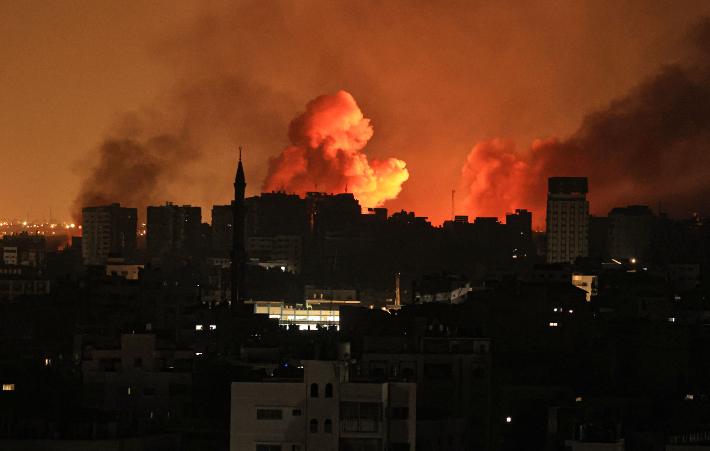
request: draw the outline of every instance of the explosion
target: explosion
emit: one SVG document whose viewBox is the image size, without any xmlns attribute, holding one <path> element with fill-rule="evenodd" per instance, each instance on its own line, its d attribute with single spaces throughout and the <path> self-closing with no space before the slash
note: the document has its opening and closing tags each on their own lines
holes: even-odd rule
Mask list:
<svg viewBox="0 0 710 451">
<path fill-rule="evenodd" d="M 317 190 L 329 192 L 352 192 L 363 208 L 381 206 L 386 200 L 396 198 L 402 189 L 401 184 L 410 177 L 403 161 L 393 158 L 385 160 L 373 159 L 371 164 L 361 150 L 374 134 L 369 119 L 365 118 L 351 95 L 343 90 L 332 96 L 322 95 L 307 104 L 306 111 L 291 122 L 289 129 L 290 144 L 278 157 L 269 159 L 268 174 L 262 186 L 264 192 L 275 190 L 304 195 L 308 192 Z"/>
<path fill-rule="evenodd" d="M 635 204 L 655 205 L 661 201 L 668 202 L 666 209 L 687 212 L 699 207 L 706 207 L 710 189 L 710 102 L 710 39 L 710 19 L 702 22 L 694 31 L 697 58 L 690 64 L 678 64 L 665 67 L 656 75 L 646 80 L 626 95 L 611 102 L 608 108 L 587 115 L 578 130 L 568 139 L 561 141 L 554 137 L 544 142 L 536 141 L 529 150 L 518 151 L 512 141 L 496 139 L 477 143 L 470 153 L 462 171 L 461 191 L 467 196 L 464 202 L 468 215 L 500 217 L 519 208 L 531 209 L 535 223 L 542 227 L 546 206 L 546 182 L 548 177 L 561 176 L 588 177 L 590 206 L 597 214 L 606 214 L 614 207 Z"/>
</svg>

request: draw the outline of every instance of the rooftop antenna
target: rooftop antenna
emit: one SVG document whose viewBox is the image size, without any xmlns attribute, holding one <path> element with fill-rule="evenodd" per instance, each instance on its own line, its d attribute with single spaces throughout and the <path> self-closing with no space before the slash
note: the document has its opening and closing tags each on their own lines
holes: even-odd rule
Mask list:
<svg viewBox="0 0 710 451">
<path fill-rule="evenodd" d="M 345 193 L 349 192 L 348 191 L 348 186 L 346 181 L 345 189 Z"/>
<path fill-rule="evenodd" d="M 455 220 L 455 190 L 452 190 L 452 210 L 451 217 L 452 221 Z"/>
<path fill-rule="evenodd" d="M 242 156 L 241 158 L 242 148 L 240 145 L 239 147 L 239 160 L 241 163 Z"/>
</svg>

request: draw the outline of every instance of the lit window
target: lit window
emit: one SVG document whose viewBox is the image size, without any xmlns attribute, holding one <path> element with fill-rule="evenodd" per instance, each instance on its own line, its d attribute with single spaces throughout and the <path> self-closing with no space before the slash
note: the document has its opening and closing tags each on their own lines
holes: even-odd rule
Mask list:
<svg viewBox="0 0 710 451">
<path fill-rule="evenodd" d="M 582 397 L 577 397 L 576 400 L 576 402 L 582 402 Z"/>
<path fill-rule="evenodd" d="M 671 322 L 675 322 L 675 318 L 669 318 L 668 321 Z"/>
<path fill-rule="evenodd" d="M 549 323 L 549 326 L 552 327 L 557 327 L 558 325 L 558 323 L 554 322 Z"/>
<path fill-rule="evenodd" d="M 45 365 L 47 366 L 51 366 L 51 359 L 45 359 Z"/>
<path fill-rule="evenodd" d="M 131 389 L 129 386 L 127 389 L 127 394 L 130 395 L 131 393 Z"/>
<path fill-rule="evenodd" d="M 569 310 L 569 313 L 573 313 L 573 310 Z"/>
<path fill-rule="evenodd" d="M 507 423 L 511 423 L 512 422 L 512 418 L 510 417 L 506 417 L 506 421 Z"/>
<path fill-rule="evenodd" d="M 203 325 L 196 325 L 196 330 L 203 330 Z"/>
<path fill-rule="evenodd" d="M 686 398 L 684 399 L 688 401 L 693 400 L 694 397 L 693 394 L 688 394 L 684 397 Z"/>
<path fill-rule="evenodd" d="M 14 391 L 15 389 L 15 384 L 3 384 L 2 386 L 2 390 L 5 391 Z"/>
<path fill-rule="evenodd" d="M 210 325 L 209 328 L 211 330 L 216 330 L 216 325 Z"/>
<path fill-rule="evenodd" d="M 201 352 L 196 352 L 196 356 L 197 354 L 198 356 L 204 354 Z"/>
</svg>

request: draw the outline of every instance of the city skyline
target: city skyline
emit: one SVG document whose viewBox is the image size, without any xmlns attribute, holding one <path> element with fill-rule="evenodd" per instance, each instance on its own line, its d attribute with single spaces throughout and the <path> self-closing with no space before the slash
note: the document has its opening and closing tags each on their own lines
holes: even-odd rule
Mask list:
<svg viewBox="0 0 710 451">
<path fill-rule="evenodd" d="M 519 187 L 510 173 L 483 172 L 494 184 L 480 188 L 481 168 L 487 158 L 535 167 L 535 139 L 553 156 L 564 155 L 577 143 L 606 145 L 593 120 L 647 110 L 634 104 L 639 92 L 648 93 L 664 79 L 672 89 L 684 80 L 704 98 L 707 53 L 688 41 L 704 30 L 702 18 L 710 9 L 704 2 L 644 4 L 633 1 L 604 6 L 581 5 L 554 9 L 515 2 L 498 6 L 456 5 L 442 6 L 411 5 L 394 27 L 387 19 L 399 11 L 397 3 L 332 6 L 315 10 L 304 4 L 276 5 L 187 4 L 166 14 L 166 5 L 137 6 L 78 3 L 71 8 L 40 4 L 3 3 L 3 67 L 0 94 L 5 100 L 0 145 L 12 170 L 3 181 L 2 217 L 41 219 L 51 208 L 54 216 L 69 220 L 71 205 L 94 166 L 102 144 L 123 137 L 144 146 L 154 138 L 165 146 L 176 146 L 182 151 L 158 178 L 144 205 L 162 205 L 167 199 L 204 208 L 229 202 L 227 184 L 237 163 L 237 146 L 245 147 L 245 164 L 250 168 L 247 197 L 260 194 L 270 162 L 289 145 L 288 126 L 314 98 L 343 91 L 350 94 L 375 131 L 363 152 L 369 160 L 394 158 L 405 162 L 409 176 L 398 196 L 383 205 L 391 211 L 416 211 L 438 224 L 451 216 L 451 191 L 456 189 L 456 214 L 503 217 L 491 205 L 466 199 L 505 199 L 505 192 L 523 192 L 525 202 L 510 198 L 504 209 L 527 208 L 540 229 L 545 193 L 527 186 Z M 573 173 L 539 174 L 539 178 L 574 175 L 589 177 L 591 214 L 606 214 L 612 207 L 635 204 L 658 205 L 676 217 L 708 212 L 703 200 L 707 167 L 702 156 L 705 116 L 697 117 L 696 129 L 689 130 L 680 114 L 675 135 L 662 128 L 657 146 L 665 149 L 655 181 L 646 187 L 642 173 L 614 185 L 580 169 Z M 594 159 L 600 151 L 626 171 L 638 152 L 624 160 L 618 153 L 627 143 L 622 140 L 608 148 L 577 154 Z M 329 39 L 298 30 L 315 28 L 323 23 Z M 689 170 L 680 187 L 674 180 Z M 662 105 L 647 116 L 665 111 Z M 646 130 L 629 126 L 625 132 Z M 624 175 L 616 169 L 609 177 Z"/>
</svg>

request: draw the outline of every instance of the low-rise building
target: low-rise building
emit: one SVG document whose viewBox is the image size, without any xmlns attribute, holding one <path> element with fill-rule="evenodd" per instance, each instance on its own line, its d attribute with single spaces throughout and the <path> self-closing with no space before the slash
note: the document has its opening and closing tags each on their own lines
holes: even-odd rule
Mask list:
<svg viewBox="0 0 710 451">
<path fill-rule="evenodd" d="M 342 361 L 302 361 L 303 377 L 290 379 L 266 379 L 261 382 L 232 382 L 232 408 L 230 434 L 230 450 L 235 451 L 290 451 L 383 450 L 415 450 L 416 424 L 416 384 L 399 382 L 350 382 L 347 362 Z"/>
</svg>

